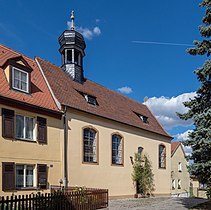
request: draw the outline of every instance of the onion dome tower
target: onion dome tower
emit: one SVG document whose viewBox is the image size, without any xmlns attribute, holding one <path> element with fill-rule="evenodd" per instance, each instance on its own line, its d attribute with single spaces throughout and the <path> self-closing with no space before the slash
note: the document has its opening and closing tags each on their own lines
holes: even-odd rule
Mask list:
<svg viewBox="0 0 211 210">
<path fill-rule="evenodd" d="M 69 30 L 65 30 L 61 35 L 58 40 L 59 40 L 60 47 L 59 51 L 62 57 L 62 64 L 61 68 L 69 75 L 71 79 L 82 84 L 84 80 L 83 67 L 83 58 L 85 55 L 84 49 L 85 51 L 86 45 L 83 36 L 79 32 L 75 31 L 74 20 L 74 11 L 72 11 L 71 18 L 71 29 Z"/>
</svg>

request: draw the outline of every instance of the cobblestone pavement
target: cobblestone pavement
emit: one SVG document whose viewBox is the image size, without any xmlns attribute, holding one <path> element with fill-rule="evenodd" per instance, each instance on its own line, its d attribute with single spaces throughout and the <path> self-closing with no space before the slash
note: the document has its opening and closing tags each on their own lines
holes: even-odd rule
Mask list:
<svg viewBox="0 0 211 210">
<path fill-rule="evenodd" d="M 206 199 L 188 198 L 142 198 L 138 199 L 126 199 L 110 200 L 109 203 L 109 207 L 103 210 L 105 210 L 154 210 L 186 210 L 195 206 L 199 204 L 207 201 Z"/>
</svg>

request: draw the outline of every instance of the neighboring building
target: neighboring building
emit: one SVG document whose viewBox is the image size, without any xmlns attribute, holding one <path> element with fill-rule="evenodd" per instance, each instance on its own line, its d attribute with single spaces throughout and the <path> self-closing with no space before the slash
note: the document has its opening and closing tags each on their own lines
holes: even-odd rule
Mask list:
<svg viewBox="0 0 211 210">
<path fill-rule="evenodd" d="M 179 142 L 172 142 L 171 145 L 171 176 L 172 192 L 171 190 L 172 196 L 176 196 L 183 197 L 189 196 L 190 186 L 190 175 L 188 171 L 187 166 L 188 163 L 186 159 L 184 150 L 182 144 Z"/>
<path fill-rule="evenodd" d="M 39 58 L 35 58 L 48 83 L 51 88 L 53 95 L 60 103 L 66 117 L 66 126 L 65 133 L 66 149 L 63 153 L 68 155 L 64 164 L 65 168 L 64 184 L 72 186 L 76 185 L 99 188 L 108 188 L 110 196 L 133 196 L 136 192 L 131 176 L 133 168 L 131 160 L 135 153 L 143 147 L 143 152 L 147 153 L 151 161 L 155 180 L 155 195 L 170 195 L 171 151 L 171 142 L 172 137 L 164 130 L 153 115 L 146 106 L 102 86 L 85 78 L 84 79 L 83 59 L 86 45 L 82 35 L 74 30 L 74 25 L 72 21 L 72 29 L 64 31 L 59 38 L 60 48 L 60 52 L 62 56 L 62 64 L 61 68 Z"/>
<path fill-rule="evenodd" d="M 200 183 L 196 177 L 194 176 L 189 177 L 191 178 L 190 181 L 190 195 L 194 197 L 203 198 L 207 199 L 206 191 L 206 187 L 208 186 L 201 184 Z"/>
<path fill-rule="evenodd" d="M 0 195 L 6 195 L 28 193 L 39 191 L 44 191 L 49 188 L 49 185 L 55 184 L 59 185 L 59 181 L 62 177 L 62 142 L 60 141 L 62 134 L 62 124 L 61 119 L 62 115 L 53 98 L 35 61 L 10 49 L 0 45 L 0 163 L 1 170 L 0 183 Z"/>
</svg>

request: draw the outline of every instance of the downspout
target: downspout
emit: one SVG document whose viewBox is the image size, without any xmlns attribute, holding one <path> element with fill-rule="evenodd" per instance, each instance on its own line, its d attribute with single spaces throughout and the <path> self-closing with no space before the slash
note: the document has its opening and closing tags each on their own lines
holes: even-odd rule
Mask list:
<svg viewBox="0 0 211 210">
<path fill-rule="evenodd" d="M 64 116 L 63 114 L 64 120 L 64 188 L 67 188 L 68 186 L 68 167 L 67 162 L 68 162 L 67 160 L 68 156 L 67 158 L 68 142 L 68 127 L 67 112 L 67 108 L 65 105 L 64 110 Z"/>
</svg>

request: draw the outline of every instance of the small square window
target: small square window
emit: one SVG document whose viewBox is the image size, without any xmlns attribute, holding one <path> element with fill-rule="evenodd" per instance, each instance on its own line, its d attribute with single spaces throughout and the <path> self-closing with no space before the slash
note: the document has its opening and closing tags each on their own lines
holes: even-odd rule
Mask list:
<svg viewBox="0 0 211 210">
<path fill-rule="evenodd" d="M 141 119 L 143 123 L 147 124 L 148 122 L 148 117 L 141 115 L 140 114 L 140 119 Z"/>
<path fill-rule="evenodd" d="M 181 181 L 182 180 L 178 179 L 178 189 L 181 189 Z"/>
<path fill-rule="evenodd" d="M 181 172 L 182 172 L 182 163 L 180 161 L 178 164 L 178 171 Z"/>
<path fill-rule="evenodd" d="M 29 76 L 28 72 L 26 72 L 24 71 L 13 67 L 12 70 L 12 88 L 20 91 L 28 93 L 29 91 Z"/>
<path fill-rule="evenodd" d="M 90 104 L 94 105 L 95 107 L 97 104 L 96 97 L 89 95 L 86 94 L 85 97 L 86 101 Z"/>
<path fill-rule="evenodd" d="M 176 186 L 176 183 L 174 179 L 172 181 L 172 190 L 174 190 Z"/>
</svg>

